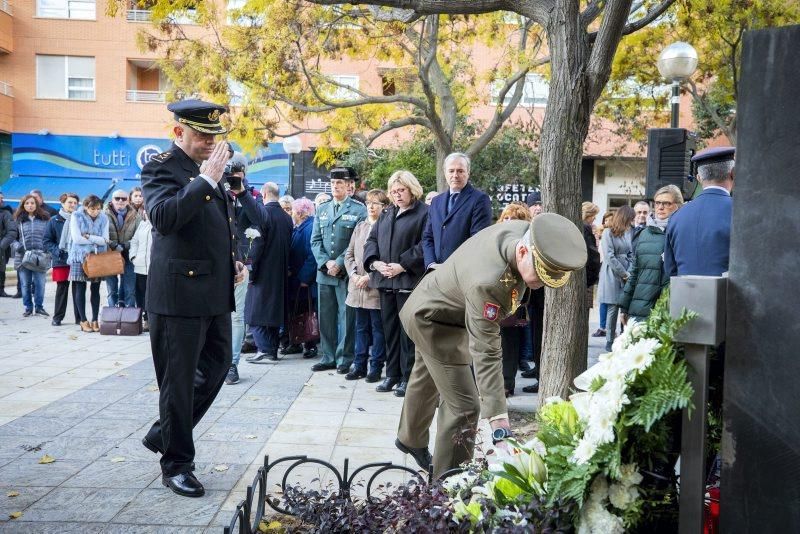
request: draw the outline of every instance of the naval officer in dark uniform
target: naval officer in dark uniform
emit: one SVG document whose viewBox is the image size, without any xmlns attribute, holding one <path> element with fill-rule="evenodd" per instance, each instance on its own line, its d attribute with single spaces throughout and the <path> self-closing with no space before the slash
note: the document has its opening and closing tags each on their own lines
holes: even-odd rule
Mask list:
<svg viewBox="0 0 800 534">
<path fill-rule="evenodd" d="M 224 107 L 197 100 L 186 100 L 168 105 L 175 118 L 173 130 L 175 142 L 169 150 L 152 158 L 142 169 L 142 186 L 149 218 L 153 225 L 152 266 L 147 282 L 146 308 L 149 316 L 151 346 L 159 390 L 159 418 L 142 440 L 148 449 L 161 454 L 162 483 L 177 494 L 192 497 L 203 496 L 204 488 L 192 472 L 195 452 L 192 431 L 210 406 L 223 384 L 232 359 L 231 330 L 231 313 L 234 309 L 233 277 L 240 272 L 241 265 L 235 262 L 234 242 L 235 228 L 233 206 L 222 175 L 230 153 L 226 142 L 215 143 L 215 136 L 225 131 L 219 120 Z"/>
</svg>

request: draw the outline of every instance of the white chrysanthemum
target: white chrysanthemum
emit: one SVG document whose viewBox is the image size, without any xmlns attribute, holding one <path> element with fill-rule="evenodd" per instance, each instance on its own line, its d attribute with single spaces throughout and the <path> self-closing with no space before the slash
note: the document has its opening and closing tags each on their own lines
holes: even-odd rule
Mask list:
<svg viewBox="0 0 800 534">
<path fill-rule="evenodd" d="M 625 362 L 629 369 L 641 372 L 648 368 L 653 361 L 655 351 L 660 347 L 660 342 L 656 339 L 648 338 L 644 338 L 631 345 L 625 350 L 624 355 Z"/>
<path fill-rule="evenodd" d="M 624 406 L 631 403 L 625 392 L 627 388 L 625 382 L 621 380 L 607 380 L 597 392 L 593 393 L 591 406 L 593 412 L 598 413 L 613 415 L 615 419 Z"/>
<path fill-rule="evenodd" d="M 244 234 L 249 240 L 255 239 L 262 236 L 261 235 L 260 233 L 257 229 L 253 228 L 249 228 L 245 230 Z"/>
<path fill-rule="evenodd" d="M 620 480 L 624 485 L 629 486 L 641 484 L 643 477 L 639 471 L 636 464 L 623 464 L 620 468 L 621 476 Z"/>
<path fill-rule="evenodd" d="M 597 445 L 590 440 L 584 437 L 579 442 L 570 458 L 571 462 L 581 465 L 590 461 L 596 451 Z"/>
<path fill-rule="evenodd" d="M 633 501 L 627 487 L 621 484 L 612 484 L 609 489 L 609 500 L 613 506 L 621 510 L 625 510 Z"/>
<path fill-rule="evenodd" d="M 455 493 L 461 489 L 471 487 L 477 479 L 477 475 L 467 471 L 465 471 L 446 478 L 443 482 L 444 489 L 450 493 Z"/>
<path fill-rule="evenodd" d="M 592 441 L 597 445 L 613 442 L 614 438 L 614 428 L 615 418 L 613 418 L 607 414 L 603 414 L 596 417 L 591 418 L 586 430 L 584 438 Z"/>
<path fill-rule="evenodd" d="M 580 390 L 585 391 L 589 391 L 591 383 L 598 377 L 604 377 L 608 370 L 609 362 L 608 360 L 599 362 L 588 369 L 574 379 L 574 385 Z"/>
<path fill-rule="evenodd" d="M 594 534 L 624 534 L 624 529 L 622 519 L 615 515 L 610 513 L 605 508 L 595 505 L 589 507 L 587 517 L 589 533 Z"/>
</svg>

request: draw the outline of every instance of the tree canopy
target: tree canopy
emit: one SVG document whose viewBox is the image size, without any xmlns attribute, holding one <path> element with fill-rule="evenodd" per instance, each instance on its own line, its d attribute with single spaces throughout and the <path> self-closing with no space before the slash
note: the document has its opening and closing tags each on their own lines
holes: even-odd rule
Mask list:
<svg viewBox="0 0 800 534">
<path fill-rule="evenodd" d="M 614 60 L 611 79 L 606 94 L 606 98 L 598 107 L 598 111 L 615 121 L 620 133 L 642 140 L 646 137 L 646 129 L 658 123 L 669 123 L 669 91 L 656 68 L 656 61 L 663 48 L 674 41 L 686 41 L 698 51 L 699 61 L 697 70 L 684 89 L 692 95 L 695 129 L 702 139 L 708 140 L 723 134 L 732 145 L 736 143 L 736 110 L 743 33 L 747 31 L 769 27 L 800 23 L 800 2 L 793 0 L 678 0 L 658 23 L 623 38 Z"/>
</svg>

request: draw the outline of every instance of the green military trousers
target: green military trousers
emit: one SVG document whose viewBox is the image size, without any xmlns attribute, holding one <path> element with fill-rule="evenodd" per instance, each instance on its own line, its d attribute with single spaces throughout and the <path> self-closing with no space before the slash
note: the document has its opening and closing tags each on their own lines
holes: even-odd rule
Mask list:
<svg viewBox="0 0 800 534">
<path fill-rule="evenodd" d="M 337 285 L 318 284 L 318 293 L 320 341 L 320 346 L 322 353 L 321 363 L 335 363 L 337 367 L 345 366 L 350 367 L 354 358 L 355 322 L 355 311 L 345 304 L 347 293 L 347 280 L 337 279 Z"/>
<path fill-rule="evenodd" d="M 417 349 L 415 362 L 407 388 L 398 431 L 398 438 L 404 445 L 414 448 L 427 447 L 429 442 L 429 430 L 438 404 L 437 432 L 433 456 L 433 473 L 436 477 L 472 458 L 480 410 L 480 401 L 474 377 L 469 364 L 444 363 Z"/>
</svg>

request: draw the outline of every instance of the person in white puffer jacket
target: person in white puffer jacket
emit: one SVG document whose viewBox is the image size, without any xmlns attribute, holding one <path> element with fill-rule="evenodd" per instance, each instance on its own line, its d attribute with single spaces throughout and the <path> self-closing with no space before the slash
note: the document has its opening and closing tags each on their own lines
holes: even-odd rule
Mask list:
<svg viewBox="0 0 800 534">
<path fill-rule="evenodd" d="M 147 216 L 145 211 L 143 211 L 143 219 L 138 226 L 130 243 L 129 256 L 133 265 L 136 278 L 135 283 L 135 294 L 136 306 L 142 309 L 143 329 L 146 333 L 149 329 L 145 304 L 147 277 L 150 266 L 151 257 L 152 235 L 152 226 Z"/>
</svg>

